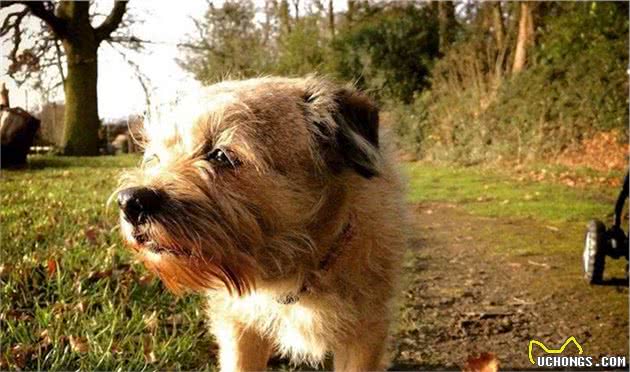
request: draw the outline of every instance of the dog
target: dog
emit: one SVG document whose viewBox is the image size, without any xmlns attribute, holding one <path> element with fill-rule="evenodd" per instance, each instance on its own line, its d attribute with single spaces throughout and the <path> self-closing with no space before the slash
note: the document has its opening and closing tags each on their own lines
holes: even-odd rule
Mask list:
<svg viewBox="0 0 630 372">
<path fill-rule="evenodd" d="M 379 140 L 379 112 L 373 101 L 353 87 L 339 85 L 321 77 L 301 78 L 268 77 L 217 83 L 184 100 L 174 108 L 171 118 L 147 126 L 143 165 L 123 175 L 117 194 L 124 240 L 172 292 L 199 291 L 207 294 L 211 330 L 219 346 L 218 359 L 221 371 L 264 370 L 274 351 L 296 363 L 320 364 L 331 352 L 336 370 L 376 370 L 388 367 L 389 334 L 395 312 L 402 257 L 406 245 L 402 186 L 388 153 Z"/>
</svg>

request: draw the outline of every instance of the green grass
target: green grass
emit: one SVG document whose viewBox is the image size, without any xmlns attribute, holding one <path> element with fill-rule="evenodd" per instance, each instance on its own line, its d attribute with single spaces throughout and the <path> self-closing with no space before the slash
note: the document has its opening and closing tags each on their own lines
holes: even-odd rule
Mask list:
<svg viewBox="0 0 630 372">
<path fill-rule="evenodd" d="M 26 170 L 3 171 L 0 216 L 2 239 L 0 282 L 0 369 L 91 370 L 153 370 L 160 369 L 213 370 L 215 365 L 210 352 L 211 340 L 203 325 L 202 302 L 198 296 L 175 297 L 168 293 L 157 279 L 148 277 L 146 271 L 121 244 L 117 224 L 117 208 L 113 206 L 107 211 L 106 202 L 117 182 L 118 175 L 123 168 L 137 165 L 139 158 L 131 156 L 87 158 L 37 156 L 29 159 L 29 166 Z M 585 221 L 590 218 L 610 216 L 616 188 L 573 189 L 552 183 L 517 182 L 502 173 L 475 168 L 449 168 L 415 162 L 405 167 L 409 182 L 409 198 L 411 202 L 432 201 L 458 203 L 472 213 L 488 216 L 527 217 L 548 221 Z"/>
<path fill-rule="evenodd" d="M 413 202 L 422 202 L 431 201 L 457 203 L 471 213 L 491 217 L 530 217 L 540 221 L 555 222 L 585 222 L 590 219 L 597 218 L 605 220 L 612 215 L 614 202 L 619 191 L 617 187 L 595 186 L 584 188 L 572 188 L 558 183 L 548 182 L 518 181 L 506 173 L 477 167 L 463 168 L 440 167 L 425 163 L 412 163 L 405 168 L 405 173 L 408 178 L 409 200 Z"/>
<path fill-rule="evenodd" d="M 208 360 L 210 344 L 202 325 L 201 302 L 195 295 L 178 299 L 165 291 L 158 280 L 145 280 L 146 270 L 122 247 L 116 225 L 117 210 L 114 206 L 106 214 L 106 201 L 116 185 L 121 168 L 137 165 L 138 157 L 123 157 L 78 158 L 34 157 L 30 159 L 30 170 L 2 171 L 2 204 L 0 210 L 2 229 L 2 273 L 0 277 L 0 331 L 1 369 L 9 368 L 67 370 L 211 369 L 214 363 Z M 158 318 L 157 328 L 150 318 L 155 310 Z M 157 358 L 151 362 L 151 350 Z M 49 340 L 41 335 L 46 330 Z M 49 272 L 49 265 L 57 267 Z"/>
</svg>

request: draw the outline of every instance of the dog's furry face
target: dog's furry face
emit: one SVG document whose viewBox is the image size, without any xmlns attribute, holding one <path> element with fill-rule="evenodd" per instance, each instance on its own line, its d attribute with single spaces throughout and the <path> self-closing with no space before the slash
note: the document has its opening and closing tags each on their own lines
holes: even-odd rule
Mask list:
<svg viewBox="0 0 630 372">
<path fill-rule="evenodd" d="M 124 175 L 119 190 L 123 193 L 140 189 L 150 193 L 152 207 L 130 212 L 121 204 L 121 229 L 126 242 L 137 252 L 148 267 L 157 273 L 168 287 L 175 292 L 224 287 L 239 294 L 249 291 L 259 279 L 277 279 L 287 275 L 297 275 L 316 266 L 319 258 L 317 232 L 322 222 L 333 217 L 335 206 L 343 205 L 343 179 L 351 176 L 364 181 L 379 175 L 378 113 L 371 101 L 351 88 L 342 88 L 317 78 L 296 79 L 264 78 L 237 82 L 224 82 L 210 87 L 198 98 L 186 101 L 175 110 L 172 119 L 146 128 L 147 140 L 143 166 Z"/>
</svg>

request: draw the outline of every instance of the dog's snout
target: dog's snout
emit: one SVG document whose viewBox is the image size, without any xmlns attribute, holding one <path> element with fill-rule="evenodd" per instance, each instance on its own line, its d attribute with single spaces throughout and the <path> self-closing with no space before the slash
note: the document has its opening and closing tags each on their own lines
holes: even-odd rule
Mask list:
<svg viewBox="0 0 630 372">
<path fill-rule="evenodd" d="M 133 187 L 131 188 L 123 189 L 118 194 L 117 201 L 126 218 L 130 223 L 135 224 L 141 223 L 150 215 L 156 212 L 160 205 L 162 200 L 161 194 L 155 190 L 144 187 Z"/>
</svg>

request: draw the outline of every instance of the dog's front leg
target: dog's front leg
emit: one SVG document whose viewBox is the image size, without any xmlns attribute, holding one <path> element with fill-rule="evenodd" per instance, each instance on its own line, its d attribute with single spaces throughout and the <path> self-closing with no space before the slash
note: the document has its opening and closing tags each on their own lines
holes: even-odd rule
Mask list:
<svg viewBox="0 0 630 372">
<path fill-rule="evenodd" d="M 387 347 L 387 324 L 377 324 L 363 329 L 367 332 L 340 344 L 334 351 L 334 367 L 335 371 L 372 371 L 385 370 L 388 364 Z"/>
<path fill-rule="evenodd" d="M 251 328 L 246 327 L 237 322 L 228 320 L 217 320 L 213 328 L 213 332 L 219 347 L 219 363 L 221 371 L 225 372 L 242 371 L 260 371 L 265 370 L 272 350 L 272 343 L 258 332 Z"/>
</svg>

